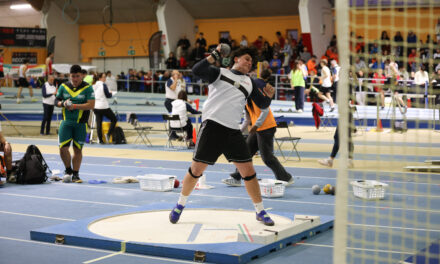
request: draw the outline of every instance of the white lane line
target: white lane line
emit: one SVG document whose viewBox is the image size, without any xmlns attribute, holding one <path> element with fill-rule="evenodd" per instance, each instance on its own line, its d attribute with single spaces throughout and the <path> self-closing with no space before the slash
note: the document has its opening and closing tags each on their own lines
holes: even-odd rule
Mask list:
<svg viewBox="0 0 440 264">
<path fill-rule="evenodd" d="M 87 203 L 92 204 L 109 205 L 113 206 L 130 207 L 138 207 L 139 205 L 122 204 L 116 203 L 98 202 L 83 200 L 68 199 L 56 197 L 37 196 L 35 195 L 27 195 L 12 193 L 8 193 L 2 192 L 0 195 L 16 196 L 19 197 L 34 198 L 43 199 L 61 201 L 72 202 Z"/>
<path fill-rule="evenodd" d="M 440 230 L 436 229 L 415 228 L 400 227 L 390 226 L 375 225 L 359 224 L 349 223 L 348 225 L 352 226 L 356 226 L 369 228 L 373 228 L 390 229 L 405 230 L 416 231 L 435 232 L 440 232 Z"/>
<path fill-rule="evenodd" d="M 89 251 L 107 253 L 114 253 L 114 251 L 100 249 L 83 247 L 76 246 L 70 245 L 64 245 L 66 244 L 61 245 L 53 243 L 49 243 L 45 242 L 30 240 L 21 239 L 9 237 L 0 236 L 0 239 L 18 242 L 23 242 L 32 244 L 36 244 L 60 248 L 60 247 L 64 248 L 68 248 Z M 162 257 L 159 257 L 144 255 L 129 253 L 124 253 L 121 255 L 127 256 L 146 259 L 149 259 L 165 261 L 180 263 L 195 263 L 191 261 L 180 260 Z"/>
<path fill-rule="evenodd" d="M 138 207 L 142 205 L 119 204 L 115 203 L 108 203 L 79 200 L 64 199 L 58 198 L 38 196 L 28 195 L 24 195 L 12 193 L 0 193 L 0 195 L 7 195 L 25 197 L 34 198 L 55 200 L 76 201 L 86 203 L 121 206 L 126 207 Z M 435 210 L 419 208 L 390 207 L 384 206 L 372 206 L 352 205 L 348 205 L 349 207 L 358 208 L 383 209 L 393 210 L 412 211 L 421 212 L 436 213 L 440 213 L 440 210 Z M 69 187 L 94 188 L 111 189 L 128 191 L 145 192 L 139 189 L 134 189 L 111 187 L 86 185 L 70 184 L 59 184 L 60 186 Z M 265 199 L 265 203 L 274 202 L 292 203 L 299 204 L 308 204 L 317 205 L 334 206 L 334 203 L 311 202 L 277 199 Z M 193 193 L 190 195 L 194 196 L 214 198 L 239 199 L 243 199 L 250 200 L 250 197 L 228 196 L 208 194 L 203 194 Z M 179 195 L 179 193 L 169 192 L 165 194 L 172 195 Z"/>
<path fill-rule="evenodd" d="M 348 250 L 359 251 L 376 252 L 385 253 L 402 254 L 406 254 L 411 255 L 415 253 L 413 252 L 408 252 L 389 250 L 383 250 L 373 249 L 359 248 L 347 247 Z M 332 245 L 316 244 L 301 242 L 294 244 L 296 246 L 302 245 L 307 246 L 321 247 L 328 248 L 333 248 L 334 246 Z"/>
<path fill-rule="evenodd" d="M 29 214 L 20 213 L 7 211 L 0 211 L 0 213 L 4 214 L 8 214 L 24 216 L 33 217 L 49 219 L 57 220 L 68 221 L 77 221 L 74 219 L 64 218 L 52 217 L 39 215 Z"/>
</svg>

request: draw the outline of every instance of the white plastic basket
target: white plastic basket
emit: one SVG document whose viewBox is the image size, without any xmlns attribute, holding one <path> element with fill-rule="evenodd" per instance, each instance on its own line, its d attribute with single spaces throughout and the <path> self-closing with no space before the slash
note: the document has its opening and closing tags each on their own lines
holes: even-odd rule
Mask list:
<svg viewBox="0 0 440 264">
<path fill-rule="evenodd" d="M 151 174 L 147 174 L 145 175 L 136 177 L 139 181 L 140 187 L 142 190 L 151 191 L 163 191 L 161 192 L 173 190 L 174 186 L 174 182 L 176 178 L 176 176 L 171 175 Z"/>
<path fill-rule="evenodd" d="M 373 180 L 360 180 L 356 181 L 352 181 L 351 184 L 353 188 L 354 195 L 357 197 L 368 200 L 384 199 L 385 195 L 385 188 L 388 187 L 388 184 L 380 182 Z"/>
<path fill-rule="evenodd" d="M 283 182 L 275 180 L 269 179 L 263 179 L 259 181 L 259 182 L 261 194 L 263 197 L 273 198 L 277 197 L 281 197 L 284 195 L 285 189 L 285 184 L 283 184 Z"/>
</svg>

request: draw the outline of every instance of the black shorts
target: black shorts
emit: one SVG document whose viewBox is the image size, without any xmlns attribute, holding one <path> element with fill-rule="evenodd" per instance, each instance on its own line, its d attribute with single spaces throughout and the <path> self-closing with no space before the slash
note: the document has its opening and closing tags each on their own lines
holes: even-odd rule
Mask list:
<svg viewBox="0 0 440 264">
<path fill-rule="evenodd" d="M 21 87 L 29 87 L 29 84 L 26 78 L 24 78 L 20 77 L 18 81 L 18 85 Z"/>
<path fill-rule="evenodd" d="M 322 86 L 321 85 L 320 90 L 324 95 L 327 93 L 331 93 L 331 89 L 332 91 L 331 87 L 326 87 Z"/>
<path fill-rule="evenodd" d="M 4 72 L 2 71 L 0 71 L 0 78 L 4 78 Z"/>
<path fill-rule="evenodd" d="M 229 162 L 250 162 L 252 159 L 245 140 L 240 130 L 231 129 L 211 120 L 206 120 L 201 124 L 193 156 L 193 160 L 211 165 L 215 164 L 219 156 L 222 154 L 226 157 Z"/>
</svg>

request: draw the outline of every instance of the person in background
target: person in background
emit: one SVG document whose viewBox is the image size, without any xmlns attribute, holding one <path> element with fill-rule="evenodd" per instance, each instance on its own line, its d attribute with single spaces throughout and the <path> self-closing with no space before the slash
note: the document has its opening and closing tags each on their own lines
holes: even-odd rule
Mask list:
<svg viewBox="0 0 440 264">
<path fill-rule="evenodd" d="M 324 59 L 320 61 L 321 71 L 321 82 L 322 80 L 321 89 L 322 93 L 327 97 L 330 105 L 330 112 L 333 112 L 335 108 L 333 100 L 331 95 L 331 91 L 332 85 L 330 69 L 327 66 L 328 62 Z"/>
<path fill-rule="evenodd" d="M 190 149 L 195 147 L 193 140 L 193 126 L 190 119 L 188 117 L 187 112 L 194 114 L 200 114 L 202 113 L 194 109 L 187 103 L 188 99 L 187 94 L 183 89 L 178 94 L 178 98 L 172 102 L 172 110 L 171 115 L 179 115 L 181 121 L 174 120 L 170 121 L 170 128 L 183 128 L 187 135 L 186 140 L 188 143 Z"/>
<path fill-rule="evenodd" d="M 28 79 L 27 72 L 29 65 L 29 61 L 26 59 L 25 59 L 19 69 L 19 73 L 18 86 L 19 84 L 17 95 L 17 104 L 20 104 L 21 102 L 21 94 L 23 87 L 28 87 L 29 91 L 29 94 L 31 98 L 31 102 L 35 102 L 39 100 L 37 98 L 33 98 L 33 89 L 31 85 L 29 84 Z"/>
<path fill-rule="evenodd" d="M 174 56 L 174 52 L 170 52 L 169 55 L 169 56 L 165 62 L 167 70 L 168 69 L 177 69 L 179 67 L 178 64 L 176 57 Z"/>
<path fill-rule="evenodd" d="M 45 61 L 46 66 L 46 70 L 45 75 L 48 79 L 49 75 L 53 75 L 53 69 L 52 67 L 54 54 L 50 52 L 49 52 Z"/>
<path fill-rule="evenodd" d="M 119 89 L 117 89 L 117 84 L 116 79 L 112 74 L 110 70 L 106 72 L 106 79 L 105 83 L 107 86 L 109 91 L 111 92 L 115 92 Z"/>
<path fill-rule="evenodd" d="M 96 119 L 97 131 L 99 144 L 104 144 L 102 132 L 102 122 L 104 116 L 108 118 L 111 122 L 110 127 L 107 134 L 104 135 L 107 143 L 109 143 L 109 140 L 113 132 L 117 122 L 117 119 L 114 113 L 109 106 L 107 99 L 113 97 L 111 96 L 117 92 L 110 92 L 106 84 L 105 85 L 106 79 L 106 73 L 100 73 L 95 77 L 93 87 L 95 98 L 94 112 Z"/>
<path fill-rule="evenodd" d="M 304 110 L 304 98 L 305 82 L 303 72 L 301 68 L 301 66 L 298 61 L 295 61 L 293 65 L 292 69 L 289 75 L 289 78 L 291 82 L 291 88 L 294 89 L 295 101 L 295 105 L 296 111 L 301 114 Z"/>
<path fill-rule="evenodd" d="M 196 41 L 196 44 L 199 43 L 199 47 L 200 47 L 204 50 L 206 49 L 207 43 L 205 38 L 204 37 L 204 33 L 202 32 L 199 33 L 199 37 Z"/>
<path fill-rule="evenodd" d="M 334 102 L 336 102 L 337 92 L 339 77 L 341 68 L 338 64 L 336 60 L 331 60 L 331 64 L 332 80 L 332 92 L 333 90 L 332 97 Z"/>
<path fill-rule="evenodd" d="M 4 86 L 5 84 L 4 67 L 3 68 L 4 62 L 4 50 L 2 49 L 0 49 L 0 88 Z M 1 91 L 0 90 L 0 96 L 4 94 Z"/>
<path fill-rule="evenodd" d="M 248 45 L 247 37 L 244 35 L 242 35 L 240 43 L 240 47 L 247 47 Z"/>
<path fill-rule="evenodd" d="M 1 126 L 1 122 L 0 124 L 0 151 L 3 152 L 3 156 L 5 164 L 6 170 L 6 181 L 8 182 L 12 182 L 12 183 L 16 181 L 16 177 L 15 173 L 16 171 L 12 164 L 12 148 L 10 143 L 6 141 L 5 137 L 3 136 Z M 4 184 L 0 178 L 0 188 Z"/>
<path fill-rule="evenodd" d="M 276 132 L 277 124 L 270 107 L 261 109 L 249 98 L 247 101 L 245 112 L 246 112 L 245 117 L 240 129 L 242 132 L 246 131 L 249 125 L 252 126 L 249 132 L 249 135 L 246 140 L 247 145 L 250 151 L 251 156 L 254 156 L 258 150 L 265 165 L 270 168 L 274 174 L 276 179 L 285 182 L 286 186 L 293 184 L 294 180 L 292 176 L 282 165 L 273 153 L 274 136 Z M 222 182 L 231 186 L 242 186 L 242 176 L 237 169 L 235 172 L 230 174 L 231 178 L 223 179 Z M 257 79 L 256 81 L 262 88 L 271 76 L 270 70 L 264 70 L 261 74 L 261 79 Z"/>
<path fill-rule="evenodd" d="M 383 86 L 386 80 L 386 78 L 384 74 L 383 75 L 383 70 L 380 68 L 379 67 L 375 73 L 374 72 L 372 83 L 375 84 L 379 84 L 378 86 L 374 86 L 374 91 L 380 94 L 381 109 L 382 111 L 385 107 L 384 97 L 384 90 Z"/>
<path fill-rule="evenodd" d="M 44 113 L 43 115 L 43 119 L 41 124 L 40 135 L 50 135 L 50 130 L 52 117 L 54 109 L 55 99 L 56 94 L 57 92 L 57 88 L 55 87 L 54 80 L 54 76 L 52 75 L 48 75 L 47 80 L 42 87 L 42 95 L 43 99 L 42 100 Z"/>
</svg>

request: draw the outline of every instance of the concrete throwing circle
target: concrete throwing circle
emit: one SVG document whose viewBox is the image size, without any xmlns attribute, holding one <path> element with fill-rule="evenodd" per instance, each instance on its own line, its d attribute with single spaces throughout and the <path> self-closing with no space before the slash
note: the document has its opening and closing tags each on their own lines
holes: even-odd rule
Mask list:
<svg viewBox="0 0 440 264">
<path fill-rule="evenodd" d="M 148 243 L 185 244 L 220 243 L 237 242 L 238 233 L 247 233 L 262 230 L 269 228 L 260 222 L 256 220 L 255 212 L 236 210 L 208 209 L 185 209 L 178 223 L 173 225 L 169 221 L 169 216 L 170 210 L 163 210 L 131 213 L 108 217 L 92 222 L 88 227 L 90 231 L 98 235 L 114 239 L 125 241 Z M 277 228 L 291 225 L 293 221 L 287 217 L 271 214 Z"/>
</svg>

